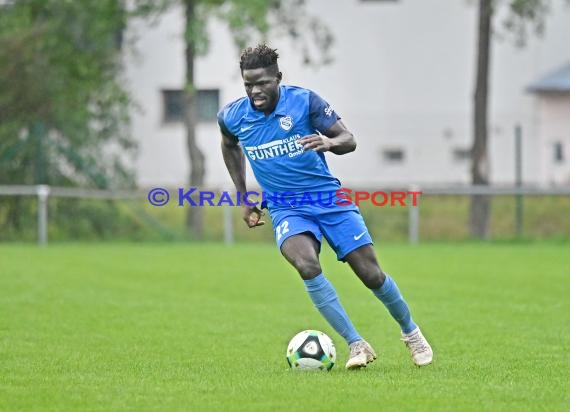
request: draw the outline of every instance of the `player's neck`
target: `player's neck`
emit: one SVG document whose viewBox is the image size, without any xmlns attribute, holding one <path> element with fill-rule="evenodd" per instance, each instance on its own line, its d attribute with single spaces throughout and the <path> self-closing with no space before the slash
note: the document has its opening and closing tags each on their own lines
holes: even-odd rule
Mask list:
<svg viewBox="0 0 570 412">
<path fill-rule="evenodd" d="M 267 108 L 269 109 L 263 111 L 264 115 L 267 117 L 271 115 L 275 110 L 279 102 L 281 90 L 281 87 L 278 88 L 278 93 L 277 98 L 276 98 L 274 103 L 271 108 Z"/>
</svg>

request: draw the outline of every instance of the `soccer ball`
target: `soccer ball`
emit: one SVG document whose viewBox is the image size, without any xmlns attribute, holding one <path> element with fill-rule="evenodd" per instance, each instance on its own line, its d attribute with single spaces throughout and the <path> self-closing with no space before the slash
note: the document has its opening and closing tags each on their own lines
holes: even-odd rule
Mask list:
<svg viewBox="0 0 570 412">
<path fill-rule="evenodd" d="M 292 338 L 287 347 L 286 358 L 289 365 L 292 369 L 303 370 L 329 370 L 333 367 L 336 360 L 336 350 L 331 338 L 324 333 L 316 330 L 306 330 L 299 333 Z"/>
</svg>

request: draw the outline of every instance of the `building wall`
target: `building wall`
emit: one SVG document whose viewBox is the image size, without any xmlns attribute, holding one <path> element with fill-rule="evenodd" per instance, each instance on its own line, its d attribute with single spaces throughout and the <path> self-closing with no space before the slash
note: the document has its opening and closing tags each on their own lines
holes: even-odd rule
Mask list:
<svg viewBox="0 0 570 412">
<path fill-rule="evenodd" d="M 570 94 L 562 95 L 543 95 L 539 97 L 539 118 L 538 131 L 539 137 L 542 143 L 539 155 L 542 163 L 543 183 L 551 185 L 559 184 L 570 185 Z"/>
<path fill-rule="evenodd" d="M 469 161 L 454 158 L 453 149 L 468 149 L 471 144 L 471 108 L 475 71 L 476 23 L 477 17 L 475 4 L 452 0 L 376 2 L 307 0 L 309 11 L 319 16 L 335 33 L 334 63 L 319 69 L 304 67 L 297 49 L 285 38 L 272 39 L 271 44 L 279 49 L 284 82 L 311 88 L 332 104 L 356 136 L 359 145 L 356 152 L 342 156 L 328 155 L 331 170 L 347 184 L 437 184 L 469 182 Z M 509 183 L 514 181 L 514 126 L 521 123 L 524 135 L 524 180 L 538 184 L 547 180 L 549 166 L 539 164 L 545 158 L 534 156 L 540 149 L 537 136 L 538 108 L 535 97 L 524 92 L 525 87 L 538 77 L 570 59 L 564 39 L 570 36 L 570 27 L 564 23 L 570 14 L 557 0 L 544 37 L 531 40 L 525 49 L 517 49 L 509 39 L 494 42 L 492 53 L 490 112 L 490 142 L 492 182 Z M 130 38 L 138 37 L 139 57 L 127 57 L 127 79 L 144 112 L 136 114 L 132 130 L 142 146 L 137 166 L 140 186 L 184 186 L 188 180 L 188 166 L 183 125 L 162 125 L 161 89 L 182 88 L 184 77 L 183 15 L 181 9 L 174 8 L 151 27 L 140 22 L 130 26 Z M 218 21 L 209 24 L 211 42 L 209 55 L 199 59 L 196 68 L 197 88 L 220 88 L 222 104 L 244 95 L 238 66 L 238 54 L 224 25 Z M 198 126 L 198 140 L 207 157 L 207 184 L 216 186 L 231 184 L 219 151 L 219 135 L 215 122 Z M 396 162 L 385 159 L 383 151 L 394 149 L 404 150 L 404 161 Z"/>
</svg>

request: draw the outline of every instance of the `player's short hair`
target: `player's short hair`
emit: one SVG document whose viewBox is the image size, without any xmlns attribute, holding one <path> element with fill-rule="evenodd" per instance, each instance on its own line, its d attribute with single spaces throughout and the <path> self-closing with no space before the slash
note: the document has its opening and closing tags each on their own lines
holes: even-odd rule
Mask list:
<svg viewBox="0 0 570 412">
<path fill-rule="evenodd" d="M 260 44 L 254 48 L 250 47 L 246 48 L 241 54 L 240 59 L 240 67 L 241 71 L 250 69 L 265 68 L 274 66 L 278 72 L 277 60 L 279 56 L 276 49 L 271 48 L 265 44 Z"/>
</svg>

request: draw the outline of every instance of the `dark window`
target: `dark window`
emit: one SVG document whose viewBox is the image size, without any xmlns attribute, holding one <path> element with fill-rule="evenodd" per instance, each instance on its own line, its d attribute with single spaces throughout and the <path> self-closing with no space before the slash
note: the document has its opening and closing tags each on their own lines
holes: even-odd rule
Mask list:
<svg viewBox="0 0 570 412">
<path fill-rule="evenodd" d="M 461 161 L 459 162 L 470 160 L 471 158 L 471 149 L 459 148 L 454 148 L 452 151 L 453 159 L 456 161 Z"/>
<path fill-rule="evenodd" d="M 179 122 L 183 121 L 184 115 L 184 104 L 182 91 L 178 90 L 162 90 L 163 98 L 163 104 L 164 114 L 163 119 L 164 123 Z"/>
<path fill-rule="evenodd" d="M 561 142 L 557 142 L 553 144 L 554 154 L 554 162 L 557 163 L 564 163 L 564 148 L 562 143 Z"/>
<path fill-rule="evenodd" d="M 204 122 L 214 122 L 217 118 L 217 114 L 219 110 L 219 89 L 205 89 L 203 90 L 198 90 L 198 117 L 199 121 Z"/>
<path fill-rule="evenodd" d="M 185 110 L 184 95 L 182 90 L 163 90 L 163 112 L 164 110 L 163 121 L 166 123 L 175 123 L 184 121 L 184 112 Z M 219 89 L 205 89 L 197 91 L 197 112 L 199 122 L 212 122 L 216 121 L 216 116 L 219 109 Z"/>
<path fill-rule="evenodd" d="M 388 162 L 391 162 L 395 163 L 404 161 L 405 155 L 403 150 L 401 149 L 384 149 L 382 153 L 383 159 Z"/>
</svg>

